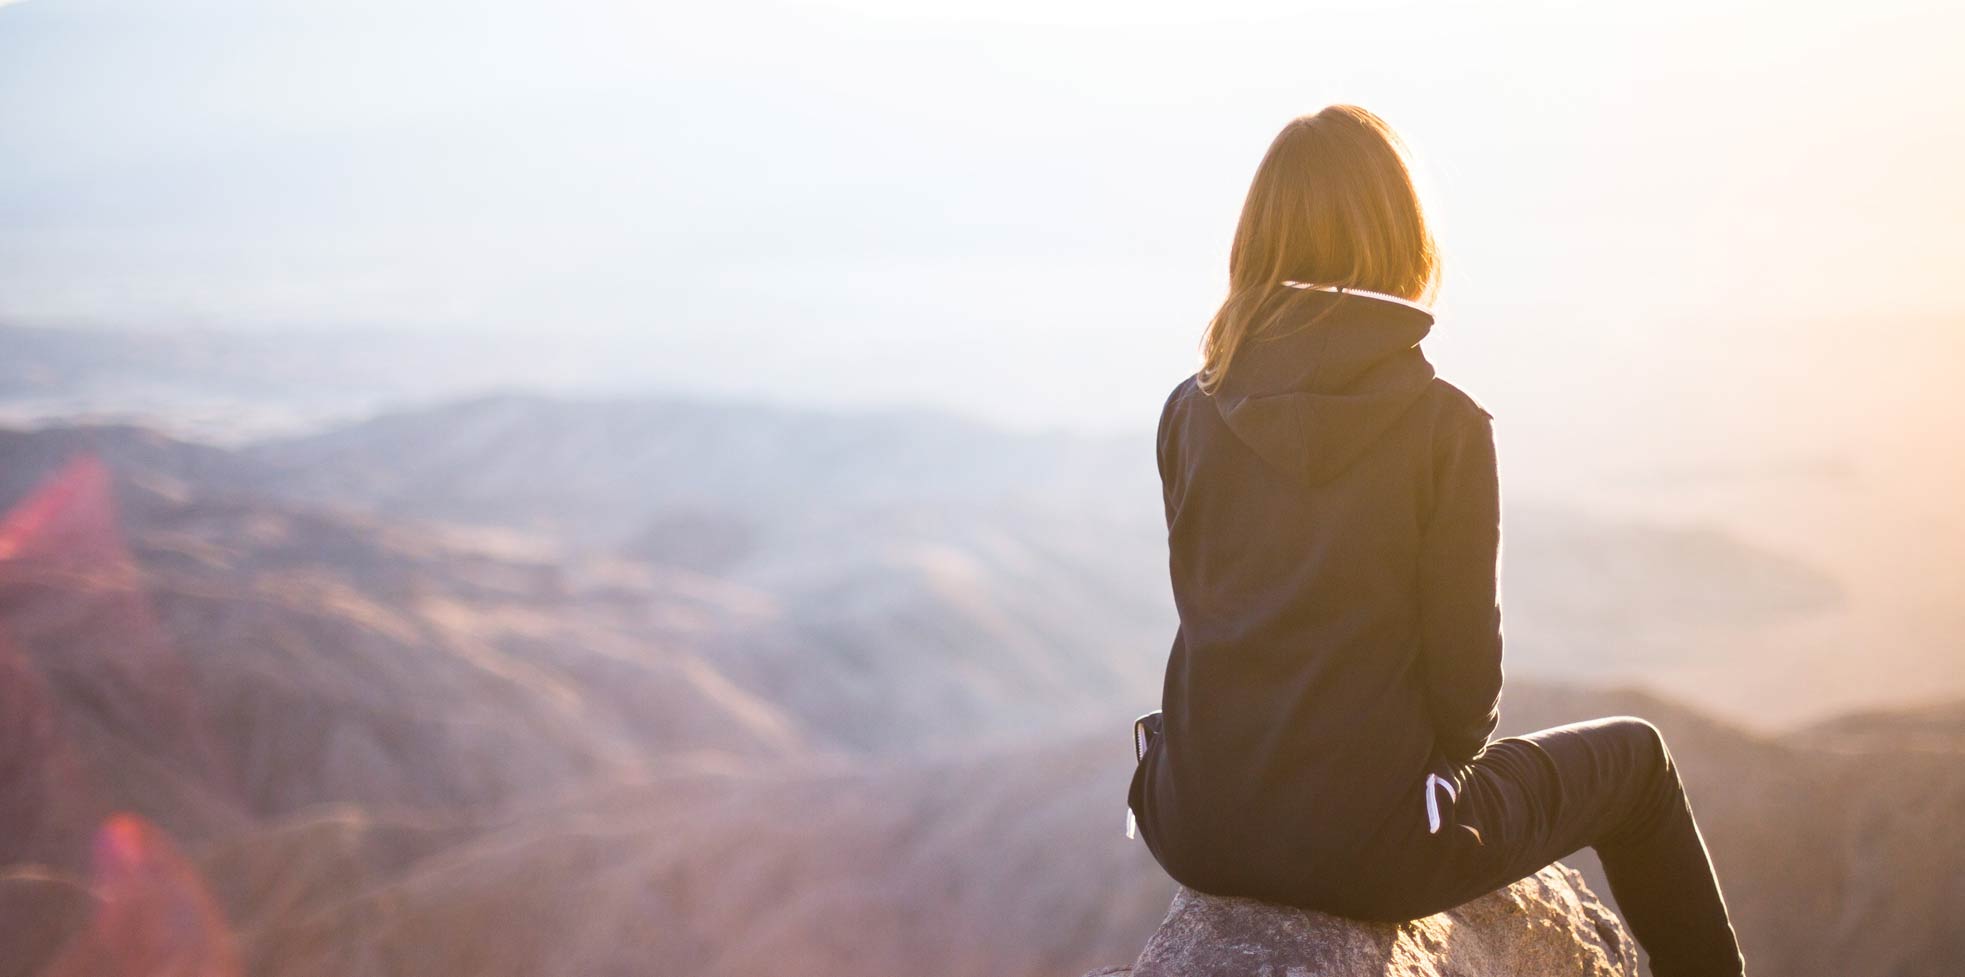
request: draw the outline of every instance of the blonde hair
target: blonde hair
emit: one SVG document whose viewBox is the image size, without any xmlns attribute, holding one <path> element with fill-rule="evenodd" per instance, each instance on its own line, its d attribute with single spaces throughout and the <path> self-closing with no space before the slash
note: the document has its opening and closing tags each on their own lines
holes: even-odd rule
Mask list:
<svg viewBox="0 0 1965 977">
<path fill-rule="evenodd" d="M 1274 139 L 1256 170 L 1229 253 L 1229 293 L 1210 322 L 1201 342 L 1200 388 L 1212 394 L 1243 343 L 1307 294 L 1304 286 L 1377 292 L 1417 302 L 1429 302 L 1437 293 L 1440 277 L 1438 248 L 1423 215 L 1404 144 L 1382 119 L 1361 107 L 1340 104 L 1291 120 Z"/>
</svg>

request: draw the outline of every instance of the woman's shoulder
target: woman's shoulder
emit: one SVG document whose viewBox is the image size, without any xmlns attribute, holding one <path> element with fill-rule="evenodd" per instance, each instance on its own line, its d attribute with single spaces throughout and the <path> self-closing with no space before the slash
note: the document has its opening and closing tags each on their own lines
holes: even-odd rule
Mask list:
<svg viewBox="0 0 1965 977">
<path fill-rule="evenodd" d="M 1436 377 L 1430 383 L 1427 395 L 1441 419 L 1456 429 L 1463 425 L 1473 423 L 1484 423 L 1492 420 L 1493 414 L 1478 400 L 1462 388 L 1442 378 Z"/>
<path fill-rule="evenodd" d="M 1180 401 L 1188 397 L 1201 394 L 1199 387 L 1199 372 L 1188 375 L 1178 382 L 1169 393 L 1165 400 L 1163 407 L 1163 413 L 1171 409 Z"/>
<path fill-rule="evenodd" d="M 1190 397 L 1206 396 L 1199 388 L 1198 373 L 1187 376 L 1176 384 L 1166 397 L 1159 417 L 1160 429 L 1164 435 L 1172 417 Z"/>
<path fill-rule="evenodd" d="M 1456 384 L 1436 376 L 1431 382 L 1431 389 L 1429 393 L 1445 407 L 1463 416 L 1492 419 L 1493 414 L 1471 394 Z"/>
</svg>

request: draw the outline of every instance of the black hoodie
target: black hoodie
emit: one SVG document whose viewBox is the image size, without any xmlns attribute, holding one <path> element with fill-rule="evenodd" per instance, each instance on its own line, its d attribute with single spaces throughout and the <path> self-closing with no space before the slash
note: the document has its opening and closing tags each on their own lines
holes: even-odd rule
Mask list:
<svg viewBox="0 0 1965 977">
<path fill-rule="evenodd" d="M 1279 287 L 1276 312 L 1258 337 L 1244 345 L 1212 396 L 1187 378 L 1167 398 L 1158 431 L 1173 590 L 1179 617 L 1163 687 L 1164 728 L 1136 769 L 1128 797 L 1149 848 L 1175 880 L 1205 891 L 1317 906 L 1371 868 L 1376 853 L 1426 837 L 1431 773 L 1455 785 L 1495 727 L 1502 676 L 1498 588 L 1499 500 L 1490 414 L 1442 379 L 1416 346 L 1433 325 L 1431 313 L 1386 298 Z"/>
</svg>

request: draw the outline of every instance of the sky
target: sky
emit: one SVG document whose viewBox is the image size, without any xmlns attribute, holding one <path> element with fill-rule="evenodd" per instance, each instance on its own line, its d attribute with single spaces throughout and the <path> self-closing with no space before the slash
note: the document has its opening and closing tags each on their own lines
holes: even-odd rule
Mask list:
<svg viewBox="0 0 1965 977">
<path fill-rule="evenodd" d="M 1434 359 L 1481 397 L 1535 415 L 1648 372 L 1697 386 L 1713 374 L 1675 374 L 1692 348 L 1796 344 L 1810 363 L 1849 321 L 1955 321 L 1965 207 L 1965 69 L 1954 55 L 1965 14 L 1943 3 L 1574 4 L 900 2 L 662 4 L 245 0 L 27 0 L 0 9 L 0 321 L 64 327 L 391 330 L 458 335 L 462 349 L 540 340 L 604 354 L 596 382 L 827 404 L 928 403 L 1018 426 L 1114 430 L 1150 424 L 1167 389 L 1193 368 L 1195 339 L 1224 289 L 1227 241 L 1256 160 L 1284 121 L 1337 100 L 1360 103 L 1387 118 L 1414 148 L 1447 256 Z"/>
<path fill-rule="evenodd" d="M 1965 493 L 1965 308 L 1956 285 L 1965 256 L 1965 4 L 1916 2 L 1392 3 L 838 0 L 818 3 L 451 0 L 28 0 L 0 8 L 0 325 L 334 337 L 379 350 L 393 334 L 456 345 L 449 369 L 510 363 L 506 385 L 745 398 L 822 407 L 932 406 L 1015 428 L 1112 433 L 1145 445 L 1167 391 L 1194 369 L 1196 339 L 1225 290 L 1227 247 L 1250 175 L 1274 133 L 1291 118 L 1340 100 L 1372 108 L 1410 143 L 1445 254 L 1445 286 L 1425 349 L 1444 374 L 1494 411 L 1506 498 L 1584 507 L 1600 517 L 1707 527 L 1833 571 L 1846 599 L 1830 616 L 1754 637 L 1789 673 L 1706 675 L 1715 690 L 1753 689 L 1770 711 L 1797 685 L 1836 684 L 1855 703 L 1958 688 Z"/>
</svg>

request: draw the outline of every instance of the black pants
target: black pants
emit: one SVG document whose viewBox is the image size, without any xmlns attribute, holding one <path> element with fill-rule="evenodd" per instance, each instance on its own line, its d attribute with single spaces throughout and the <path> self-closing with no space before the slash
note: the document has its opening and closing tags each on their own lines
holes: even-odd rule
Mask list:
<svg viewBox="0 0 1965 977">
<path fill-rule="evenodd" d="M 1551 728 L 1491 742 L 1472 763 L 1456 771 L 1454 794 L 1437 787 L 1443 823 L 1432 835 L 1445 843 L 1421 845 L 1435 856 L 1420 872 L 1430 899 L 1444 909 L 1516 881 L 1583 847 L 1594 847 L 1627 926 L 1649 955 L 1655 977 L 1737 977 L 1745 972 L 1742 958 L 1714 872 L 1670 752 L 1656 727 L 1634 717 L 1613 717 Z"/>
</svg>

